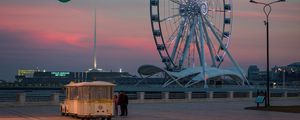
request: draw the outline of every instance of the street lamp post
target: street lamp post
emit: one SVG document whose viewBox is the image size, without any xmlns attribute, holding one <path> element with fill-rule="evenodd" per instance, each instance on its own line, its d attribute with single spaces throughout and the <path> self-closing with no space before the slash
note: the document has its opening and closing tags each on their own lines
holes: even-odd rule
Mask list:
<svg viewBox="0 0 300 120">
<path fill-rule="evenodd" d="M 285 89 L 285 88 L 286 84 L 285 86 L 286 82 L 285 84 L 286 78 L 286 70 L 283 70 L 283 79 L 282 88 Z"/>
<path fill-rule="evenodd" d="M 272 10 L 271 5 L 272 4 L 280 2 L 284 2 L 287 0 L 279 0 L 272 2 L 268 3 L 258 2 L 254 0 L 250 0 L 250 3 L 252 3 L 264 5 L 263 10 L 266 16 L 266 21 L 264 21 L 265 26 L 266 24 L 266 28 L 267 42 L 266 40 L 267 48 L 267 93 L 265 103 L 266 103 L 266 107 L 269 107 L 270 105 L 270 93 L 269 89 L 270 84 L 269 65 L 269 16 Z"/>
</svg>

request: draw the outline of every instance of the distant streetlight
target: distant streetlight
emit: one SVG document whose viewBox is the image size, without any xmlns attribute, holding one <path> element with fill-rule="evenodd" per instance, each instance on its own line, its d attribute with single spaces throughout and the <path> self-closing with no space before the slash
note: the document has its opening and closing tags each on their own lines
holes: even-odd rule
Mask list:
<svg viewBox="0 0 300 120">
<path fill-rule="evenodd" d="M 252 0 L 250 0 L 250 3 L 252 3 L 264 5 L 263 10 L 266 16 L 266 21 L 264 21 L 264 22 L 266 26 L 267 44 L 267 92 L 266 99 L 265 101 L 267 106 L 265 107 L 269 107 L 270 105 L 270 93 L 269 89 L 270 84 L 269 65 L 269 16 L 272 10 L 271 5 L 272 4 L 281 2 L 285 2 L 287 0 L 278 0 L 273 2 L 267 3 L 259 2 Z"/>
<path fill-rule="evenodd" d="M 286 78 L 286 74 L 287 68 L 281 68 L 283 69 L 279 68 L 278 67 L 278 71 L 281 72 L 282 72 L 282 87 L 284 90 L 286 85 L 285 84 Z"/>
<path fill-rule="evenodd" d="M 293 74 L 295 73 L 294 69 L 289 67 L 281 67 L 283 68 L 279 68 L 274 72 L 282 72 L 282 88 L 285 89 L 286 87 L 286 79 L 287 81 L 286 77 L 287 78 L 286 74 L 288 73 Z"/>
</svg>

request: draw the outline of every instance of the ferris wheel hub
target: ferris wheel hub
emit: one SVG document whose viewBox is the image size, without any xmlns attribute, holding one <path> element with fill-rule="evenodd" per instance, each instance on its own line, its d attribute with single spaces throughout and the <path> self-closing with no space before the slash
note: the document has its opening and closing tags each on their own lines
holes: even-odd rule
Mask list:
<svg viewBox="0 0 300 120">
<path fill-rule="evenodd" d="M 195 17 L 198 16 L 206 15 L 208 12 L 208 5 L 206 0 L 190 0 L 185 3 L 186 4 L 181 4 L 180 7 L 179 12 L 181 16 Z"/>
</svg>

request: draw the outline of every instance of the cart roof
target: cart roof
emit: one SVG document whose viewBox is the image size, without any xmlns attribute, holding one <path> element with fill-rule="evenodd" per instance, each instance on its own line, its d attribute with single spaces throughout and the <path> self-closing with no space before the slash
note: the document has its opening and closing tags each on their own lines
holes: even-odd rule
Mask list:
<svg viewBox="0 0 300 120">
<path fill-rule="evenodd" d="M 95 81 L 91 82 L 84 82 L 76 83 L 72 82 L 64 86 L 67 87 L 73 87 L 88 86 L 114 86 L 116 85 L 109 82 L 99 81 Z"/>
</svg>

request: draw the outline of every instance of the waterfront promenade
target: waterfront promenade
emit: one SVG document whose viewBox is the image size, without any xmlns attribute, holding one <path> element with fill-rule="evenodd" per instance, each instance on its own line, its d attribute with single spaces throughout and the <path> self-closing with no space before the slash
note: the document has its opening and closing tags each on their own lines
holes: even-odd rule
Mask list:
<svg viewBox="0 0 300 120">
<path fill-rule="evenodd" d="M 255 106 L 254 100 L 237 100 L 233 101 L 225 100 L 214 100 L 210 101 L 187 102 L 167 103 L 147 103 L 139 104 L 137 103 L 129 105 L 129 117 L 116 117 L 112 120 L 269 120 L 295 120 L 300 119 L 300 113 L 294 113 L 272 112 L 265 111 L 245 110 L 244 111 L 244 107 Z M 24 106 L 14 107 L 4 106 L 0 107 L 0 120 L 75 120 L 75 118 L 67 117 L 60 116 L 59 106 L 55 105 L 51 106 L 28 106 Z M 294 98 L 290 99 L 276 99 L 271 101 L 273 105 L 300 105 L 300 98 Z"/>
</svg>

